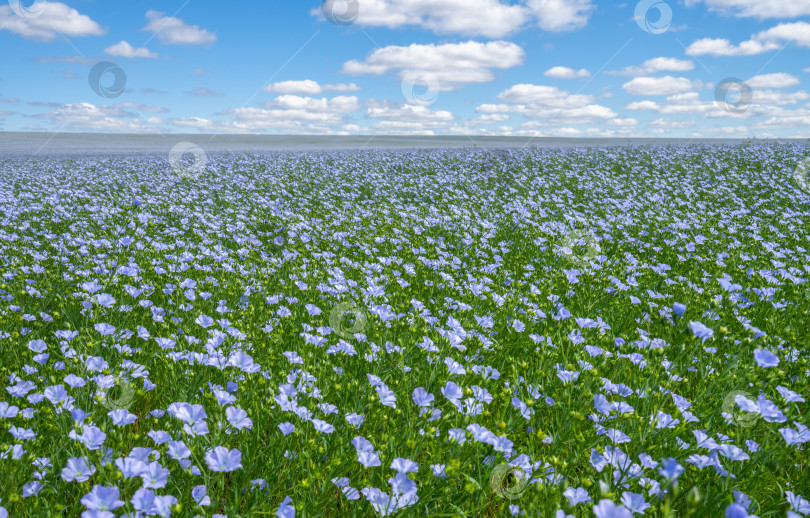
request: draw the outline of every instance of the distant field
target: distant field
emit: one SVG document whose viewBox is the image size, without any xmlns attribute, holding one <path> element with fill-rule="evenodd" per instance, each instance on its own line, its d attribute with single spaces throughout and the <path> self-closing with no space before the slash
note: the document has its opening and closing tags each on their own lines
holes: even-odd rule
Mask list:
<svg viewBox="0 0 810 518">
<path fill-rule="evenodd" d="M 810 514 L 810 354 L 810 186 L 810 148 L 803 144 L 725 146 L 677 145 L 606 147 L 606 143 L 493 141 L 474 150 L 470 140 L 383 139 L 363 150 L 362 139 L 273 138 L 166 136 L 124 137 L 0 134 L 0 401 L 0 517 L 85 516 L 405 516 L 678 517 L 799 516 Z M 428 141 L 449 149 L 384 151 L 375 147 L 419 146 Z M 200 147 L 196 158 L 171 149 L 184 140 Z M 346 150 L 280 152 L 321 144 Z"/>
<path fill-rule="evenodd" d="M 677 145 L 707 143 L 720 144 L 738 144 L 745 141 L 738 139 L 715 139 L 709 140 L 691 139 L 587 139 L 557 138 L 455 136 L 393 136 L 379 135 L 357 136 L 305 136 L 221 135 L 180 135 L 176 134 L 156 135 L 50 133 L 0 133 L 0 155 L 38 155 L 148 154 L 167 155 L 174 146 L 182 142 L 190 142 L 210 154 L 228 152 L 268 152 L 290 150 L 304 151 L 337 149 L 354 150 L 428 148 L 496 148 L 601 146 L 618 145 Z"/>
</svg>

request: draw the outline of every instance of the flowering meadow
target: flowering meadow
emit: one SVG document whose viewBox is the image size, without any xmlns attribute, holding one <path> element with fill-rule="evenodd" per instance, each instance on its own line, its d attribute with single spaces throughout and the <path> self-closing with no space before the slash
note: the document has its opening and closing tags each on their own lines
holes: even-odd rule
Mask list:
<svg viewBox="0 0 810 518">
<path fill-rule="evenodd" d="M 422 150 L 211 155 L 197 175 L 179 174 L 162 156 L 4 158 L 0 162 L 0 517 L 225 516 L 329 517 L 334 516 L 732 517 L 810 517 L 810 364 L 810 193 L 793 177 L 810 148 L 785 145 Z"/>
</svg>

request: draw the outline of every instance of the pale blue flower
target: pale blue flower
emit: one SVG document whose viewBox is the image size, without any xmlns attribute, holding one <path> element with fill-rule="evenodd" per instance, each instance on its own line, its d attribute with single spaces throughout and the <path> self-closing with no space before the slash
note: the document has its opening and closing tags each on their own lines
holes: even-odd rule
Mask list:
<svg viewBox="0 0 810 518">
<path fill-rule="evenodd" d="M 291 505 L 292 499 L 288 496 L 286 496 L 276 511 L 277 518 L 295 518 L 295 508 Z"/>
<path fill-rule="evenodd" d="M 713 336 L 714 333 L 713 330 L 707 327 L 703 324 L 699 322 L 691 321 L 689 324 L 694 336 L 701 339 L 703 343 L 704 343 Z"/>
<path fill-rule="evenodd" d="M 237 449 L 228 450 L 225 446 L 217 446 L 206 454 L 205 461 L 211 471 L 222 472 L 231 472 L 243 467 L 241 463 L 241 452 Z"/>
<path fill-rule="evenodd" d="M 87 509 L 97 511 L 110 511 L 118 508 L 124 505 L 123 501 L 119 500 L 120 494 L 118 487 L 107 487 L 95 485 L 90 493 L 82 497 L 81 502 Z"/>
<path fill-rule="evenodd" d="M 780 361 L 779 357 L 767 350 L 759 349 L 754 350 L 754 357 L 759 367 L 766 368 L 775 367 L 779 365 Z"/>
<path fill-rule="evenodd" d="M 633 518 L 633 514 L 625 506 L 618 506 L 610 500 L 604 499 L 599 502 L 599 504 L 593 507 L 593 511 L 597 518 Z"/>
</svg>

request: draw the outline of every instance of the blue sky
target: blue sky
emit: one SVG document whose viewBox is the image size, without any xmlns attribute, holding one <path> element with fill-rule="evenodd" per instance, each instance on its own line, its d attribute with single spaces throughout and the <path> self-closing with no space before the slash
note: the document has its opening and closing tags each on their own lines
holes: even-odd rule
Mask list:
<svg viewBox="0 0 810 518">
<path fill-rule="evenodd" d="M 627 3 L 590 0 L 340 0 L 316 1 L 244 0 L 240 2 L 68 0 L 57 2 L 8 0 L 0 8 L 0 130 L 66 132 L 321 134 L 436 134 L 589 137 L 810 137 L 810 0 L 645 0 Z"/>
</svg>

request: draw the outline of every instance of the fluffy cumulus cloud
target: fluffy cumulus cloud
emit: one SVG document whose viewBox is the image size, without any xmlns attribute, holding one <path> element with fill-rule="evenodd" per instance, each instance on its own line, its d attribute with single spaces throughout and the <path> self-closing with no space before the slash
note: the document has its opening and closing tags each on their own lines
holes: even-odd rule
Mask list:
<svg viewBox="0 0 810 518">
<path fill-rule="evenodd" d="M 504 3 L 499 0 L 359 0 L 358 18 L 355 23 L 368 26 L 381 26 L 391 28 L 407 26 L 416 26 L 441 34 L 448 34 L 452 33 L 499 38 L 515 32 L 526 22 L 526 13 L 523 7 Z M 320 8 L 312 10 L 320 15 Z"/>
<path fill-rule="evenodd" d="M 742 17 L 752 17 L 761 19 L 770 18 L 792 18 L 810 15 L 810 0 L 686 0 L 686 5 L 689 7 L 704 3 L 710 10 L 728 15 Z"/>
<path fill-rule="evenodd" d="M 700 82 L 695 82 L 683 77 L 663 76 L 665 77 L 637 77 L 622 85 L 623 89 L 630 94 L 640 96 L 647 96 L 668 95 L 686 92 L 702 86 Z"/>
<path fill-rule="evenodd" d="M 443 110 L 435 110 L 425 106 L 395 103 L 388 101 L 372 101 L 365 114 L 366 118 L 380 120 L 365 130 L 380 134 L 408 134 L 431 135 L 447 132 L 453 128 L 456 118 L 453 113 Z"/>
<path fill-rule="evenodd" d="M 737 45 L 732 44 L 728 39 L 721 38 L 717 39 L 709 38 L 704 38 L 694 42 L 687 48 L 686 54 L 696 56 L 706 55 L 723 56 L 749 56 L 759 54 L 777 49 L 781 46 L 775 42 L 764 42 L 753 40 L 744 41 Z"/>
<path fill-rule="evenodd" d="M 338 96 L 330 98 L 320 98 L 291 95 L 282 95 L 266 102 L 260 107 L 243 107 L 224 110 L 220 113 L 229 120 L 219 121 L 198 117 L 185 117 L 175 118 L 170 121 L 173 125 L 185 129 L 196 129 L 203 132 L 240 133 L 264 132 L 298 134 L 344 134 L 343 126 L 349 123 L 348 115 L 360 110 L 361 106 L 356 96 Z"/>
<path fill-rule="evenodd" d="M 391 46 L 375 49 L 364 61 L 352 60 L 343 64 L 342 73 L 354 75 L 372 74 L 381 75 L 397 70 L 402 81 L 427 73 L 425 81 L 438 90 L 451 90 L 459 88 L 465 84 L 487 82 L 494 79 L 493 68 L 505 69 L 523 64 L 524 50 L 513 42 L 495 41 L 485 43 L 470 41 L 468 42 L 445 44 L 413 44 L 407 47 Z"/>
<path fill-rule="evenodd" d="M 395 28 L 413 26 L 441 34 L 457 34 L 495 38 L 505 37 L 533 23 L 547 31 L 558 32 L 578 29 L 585 26 L 595 7 L 591 0 L 523 0 L 520 4 L 503 0 L 358 0 L 357 18 L 354 23 L 364 26 Z M 321 8 L 312 8 L 312 15 L 322 16 Z"/>
<path fill-rule="evenodd" d="M 704 55 L 725 56 L 748 56 L 755 55 L 778 49 L 790 44 L 810 48 L 810 23 L 804 22 L 792 22 L 778 25 L 754 35 L 748 40 L 735 45 L 725 38 L 714 39 L 710 38 L 703 38 L 692 43 L 686 50 L 686 54 L 696 56 Z"/>
<path fill-rule="evenodd" d="M 380 103 L 375 106 L 369 107 L 366 112 L 367 117 L 375 119 L 407 121 L 411 122 L 420 121 L 447 122 L 456 119 L 450 111 L 433 110 L 423 106 L 404 104 L 384 103 Z"/>
<path fill-rule="evenodd" d="M 538 26 L 544 30 L 555 32 L 568 31 L 582 28 L 586 25 L 595 7 L 591 0 L 528 0 L 528 6 L 538 19 Z"/>
<path fill-rule="evenodd" d="M 313 80 L 288 80 L 284 81 L 271 83 L 265 86 L 263 90 L 270 93 L 287 94 L 295 94 L 318 95 L 326 91 L 337 92 L 348 92 L 360 90 L 360 87 L 353 83 L 343 84 L 320 84 Z"/>
<path fill-rule="evenodd" d="M 617 72 L 610 72 L 614 74 L 633 76 L 639 76 L 655 74 L 661 72 L 683 72 L 692 70 L 695 66 L 691 60 L 684 60 L 676 58 L 666 57 L 657 57 L 646 60 L 639 66 L 629 66 Z"/>
<path fill-rule="evenodd" d="M 282 95 L 272 100 L 264 103 L 264 108 L 268 110 L 287 111 L 297 111 L 308 114 L 317 114 L 329 115 L 345 114 L 353 112 L 360 108 L 357 96 L 338 96 L 330 98 L 319 98 L 290 95 Z M 314 117 L 319 119 L 318 115 Z"/>
<path fill-rule="evenodd" d="M 216 41 L 216 35 L 205 29 L 201 29 L 196 25 L 189 25 L 179 18 L 166 16 L 165 13 L 149 10 L 146 14 L 146 18 L 148 22 L 144 29 L 145 30 L 153 33 L 161 43 L 168 44 L 209 44 Z"/>
<path fill-rule="evenodd" d="M 159 58 L 157 54 L 145 48 L 134 48 L 126 41 L 123 40 L 118 43 L 104 49 L 105 54 L 116 57 L 131 58 L 147 58 L 154 59 Z"/>
<path fill-rule="evenodd" d="M 784 88 L 797 85 L 800 83 L 797 77 L 787 73 L 771 73 L 773 74 L 757 75 L 745 81 L 751 88 Z"/>
<path fill-rule="evenodd" d="M 806 91 L 787 93 L 778 90 L 768 89 L 754 89 L 751 104 L 738 111 L 729 111 L 713 99 L 701 99 L 699 92 L 689 92 L 671 95 L 666 97 L 665 101 L 657 101 L 645 100 L 631 103 L 624 108 L 631 111 L 650 111 L 663 115 L 697 115 L 707 119 L 754 119 L 768 117 L 768 125 L 774 129 L 784 129 L 795 128 L 800 131 L 807 127 L 802 125 L 810 118 L 810 111 L 806 108 L 791 109 L 789 107 L 805 103 L 810 97 Z M 762 123 L 758 126 L 753 124 L 752 128 L 765 127 L 766 123 Z"/>
<path fill-rule="evenodd" d="M 0 30 L 6 30 L 17 34 L 25 38 L 40 41 L 52 41 L 60 34 L 71 37 L 101 35 L 106 33 L 107 29 L 102 27 L 88 16 L 81 13 L 65 4 L 57 2 L 32 3 L 31 9 L 36 9 L 35 15 L 29 17 L 19 16 L 11 9 L 10 5 L 0 5 Z"/>
<path fill-rule="evenodd" d="M 517 84 L 499 93 L 497 97 L 501 104 L 483 104 L 476 107 L 476 112 L 482 115 L 492 115 L 515 114 L 530 120 L 521 125 L 529 135 L 539 134 L 535 129 L 542 126 L 553 127 L 582 124 L 599 124 L 618 117 L 614 111 L 607 107 L 596 104 L 593 96 L 576 94 L 551 86 L 530 84 Z"/>
<path fill-rule="evenodd" d="M 648 124 L 648 127 L 652 129 L 655 134 L 665 134 L 669 133 L 671 129 L 681 129 L 693 127 L 696 125 L 694 120 L 671 118 L 658 118 Z"/>
<path fill-rule="evenodd" d="M 112 132 L 150 133 L 155 132 L 163 121 L 160 117 L 149 114 L 164 113 L 168 112 L 167 108 L 150 106 L 133 103 L 123 103 L 115 105 L 95 105 L 91 103 L 73 103 L 62 105 L 57 105 L 55 111 L 34 116 L 35 118 L 49 120 L 53 125 L 68 130 L 90 130 Z"/>
<path fill-rule="evenodd" d="M 590 72 L 586 69 L 577 70 L 562 66 L 556 66 L 543 72 L 545 76 L 560 79 L 567 79 L 586 78 L 591 76 Z"/>
</svg>

